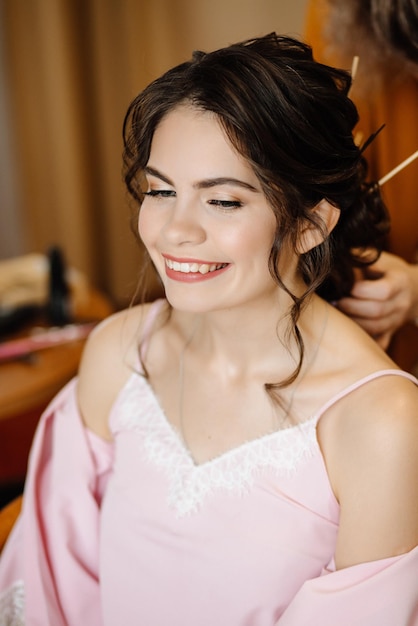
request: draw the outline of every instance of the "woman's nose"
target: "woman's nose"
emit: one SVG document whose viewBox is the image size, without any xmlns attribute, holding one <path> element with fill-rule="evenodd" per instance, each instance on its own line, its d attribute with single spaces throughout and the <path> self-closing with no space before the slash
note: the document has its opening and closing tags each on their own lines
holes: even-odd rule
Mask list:
<svg viewBox="0 0 418 626">
<path fill-rule="evenodd" d="M 181 203 L 177 201 L 173 207 L 161 232 L 168 242 L 177 245 L 188 244 L 195 244 L 202 243 L 206 238 L 206 233 L 199 215 L 199 209 L 191 204 Z"/>
</svg>

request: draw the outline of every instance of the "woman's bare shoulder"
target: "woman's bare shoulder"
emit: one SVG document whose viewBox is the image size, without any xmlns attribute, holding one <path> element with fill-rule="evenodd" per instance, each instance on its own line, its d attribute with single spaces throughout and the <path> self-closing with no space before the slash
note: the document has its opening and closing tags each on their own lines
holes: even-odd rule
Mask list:
<svg viewBox="0 0 418 626">
<path fill-rule="evenodd" d="M 89 337 L 84 350 L 79 370 L 78 391 L 78 399 L 81 415 L 87 427 L 100 436 L 110 438 L 108 426 L 108 418 L 109 412 L 119 392 L 134 370 L 138 368 L 139 364 L 138 348 L 143 338 L 145 324 L 150 312 L 151 304 L 143 304 L 126 309 L 112 315 L 98 325 Z"/>
<path fill-rule="evenodd" d="M 347 458 L 359 450 L 358 445 L 363 441 L 367 442 L 366 449 L 370 451 L 369 441 L 378 442 L 382 433 L 392 429 L 404 432 L 418 423 L 418 387 L 390 358 L 358 325 L 343 316 L 337 311 L 335 325 L 326 344 L 326 374 L 331 395 L 337 395 L 346 389 L 351 391 L 324 414 L 318 428 L 319 433 L 325 436 L 329 433 L 329 440 L 333 442 L 332 448 L 335 449 L 336 466 L 341 467 L 341 455 L 347 453 Z M 353 450 L 349 448 L 351 441 Z"/>
<path fill-rule="evenodd" d="M 418 385 L 399 374 L 388 373 L 367 382 L 346 398 L 334 415 L 335 419 L 328 420 L 329 430 L 324 454 L 330 479 L 341 508 L 341 515 L 336 557 L 337 567 L 345 567 L 358 563 L 393 556 L 407 551 L 418 545 L 418 510 L 416 506 L 418 495 Z M 380 522 L 376 528 L 376 519 Z"/>
</svg>

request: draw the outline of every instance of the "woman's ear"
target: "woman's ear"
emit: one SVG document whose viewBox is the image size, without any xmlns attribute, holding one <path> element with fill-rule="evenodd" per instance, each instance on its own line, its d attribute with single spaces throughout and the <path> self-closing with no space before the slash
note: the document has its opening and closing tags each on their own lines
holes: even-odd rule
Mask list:
<svg viewBox="0 0 418 626">
<path fill-rule="evenodd" d="M 297 246 L 297 253 L 303 254 L 308 252 L 315 247 L 321 244 L 332 231 L 338 222 L 340 215 L 340 209 L 323 198 L 312 210 L 316 215 L 316 219 L 320 226 L 310 222 L 305 223 L 299 235 Z"/>
</svg>

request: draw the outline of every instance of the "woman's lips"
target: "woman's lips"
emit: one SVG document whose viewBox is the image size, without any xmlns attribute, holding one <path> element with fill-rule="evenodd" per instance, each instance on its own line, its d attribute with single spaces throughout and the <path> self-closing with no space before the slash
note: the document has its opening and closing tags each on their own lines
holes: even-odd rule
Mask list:
<svg viewBox="0 0 418 626">
<path fill-rule="evenodd" d="M 217 263 L 203 262 L 193 259 L 174 259 L 164 255 L 166 274 L 168 277 L 181 282 L 197 282 L 216 277 L 230 265 L 227 263 Z"/>
</svg>

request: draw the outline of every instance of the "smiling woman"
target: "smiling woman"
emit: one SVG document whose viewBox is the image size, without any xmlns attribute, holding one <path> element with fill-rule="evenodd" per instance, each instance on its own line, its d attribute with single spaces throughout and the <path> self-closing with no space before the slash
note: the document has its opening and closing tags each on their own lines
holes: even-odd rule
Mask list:
<svg viewBox="0 0 418 626">
<path fill-rule="evenodd" d="M 268 269 L 268 259 L 276 231 L 276 220 L 254 172 L 246 161 L 238 157 L 216 117 L 189 106 L 181 106 L 166 115 L 155 131 L 147 167 L 145 171 L 148 189 L 145 193 L 139 217 L 139 234 L 162 280 L 168 302 L 176 309 L 202 312 L 230 307 L 262 295 L 263 289 L 276 291 L 276 285 Z M 195 289 L 183 289 L 183 283 L 193 284 Z"/>
<path fill-rule="evenodd" d="M 314 62 L 309 46 L 275 33 L 205 54 L 200 51 L 150 84 L 131 104 L 124 124 L 126 185 L 139 206 L 138 230 L 165 291 L 165 298 L 118 313 L 99 326 L 89 338 L 78 377 L 54 401 L 43 417 L 34 445 L 21 518 L 5 550 L 0 566 L 0 613 L 6 626 L 21 623 L 61 626 L 135 624 L 189 626 L 312 626 L 370 626 L 417 625 L 418 462 L 417 379 L 399 369 L 365 332 L 328 302 L 350 291 L 356 267 L 364 267 L 376 259 L 388 223 L 378 184 L 366 181 L 366 163 L 352 136 L 358 113 L 349 98 L 350 74 Z"/>
</svg>

